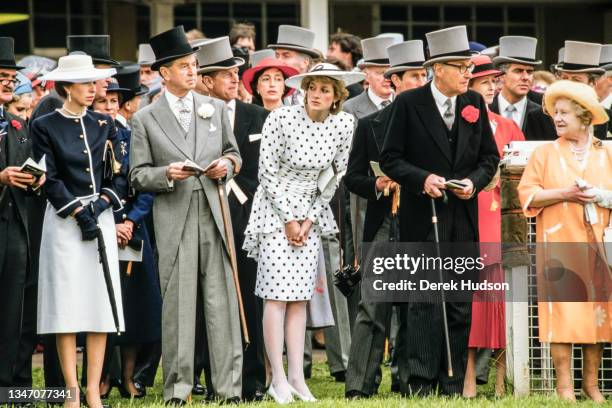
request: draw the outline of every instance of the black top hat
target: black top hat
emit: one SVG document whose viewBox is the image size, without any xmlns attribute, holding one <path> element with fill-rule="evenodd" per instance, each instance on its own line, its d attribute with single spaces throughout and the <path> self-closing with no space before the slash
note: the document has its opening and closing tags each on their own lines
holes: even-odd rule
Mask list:
<svg viewBox="0 0 612 408">
<path fill-rule="evenodd" d="M 181 25 L 150 38 L 149 42 L 157 59 L 151 66 L 151 69 L 155 70 L 159 70 L 160 66 L 170 61 L 195 53 L 200 47 L 192 47 L 187 40 L 183 26 Z"/>
<path fill-rule="evenodd" d="M 25 68 L 17 65 L 15 61 L 14 48 L 14 39 L 10 37 L 0 37 L 0 68 L 5 68 L 19 70 Z"/>
<path fill-rule="evenodd" d="M 123 94 L 126 101 L 134 97 L 146 94 L 150 90 L 145 86 L 140 84 L 140 65 L 132 62 L 122 62 L 122 63 L 115 76 L 118 82 L 120 88 L 129 90 L 130 93 Z"/>
<path fill-rule="evenodd" d="M 120 94 L 123 102 L 131 100 L 134 96 L 134 93 L 129 89 L 121 87 L 121 85 L 114 81 L 109 83 L 108 87 L 106 92 L 107 94 L 115 92 Z"/>
<path fill-rule="evenodd" d="M 110 35 L 69 35 L 67 38 L 67 53 L 69 54 L 76 51 L 80 51 L 92 57 L 92 59 L 94 64 L 107 64 L 113 66 L 117 66 L 121 65 L 110 57 Z"/>
</svg>

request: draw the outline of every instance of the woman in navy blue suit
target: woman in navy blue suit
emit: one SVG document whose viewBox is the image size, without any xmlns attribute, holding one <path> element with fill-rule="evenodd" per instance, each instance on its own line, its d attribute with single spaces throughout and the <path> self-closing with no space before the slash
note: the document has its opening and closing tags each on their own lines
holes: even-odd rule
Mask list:
<svg viewBox="0 0 612 408">
<path fill-rule="evenodd" d="M 95 81 L 113 76 L 115 69 L 95 69 L 89 55 L 70 55 L 60 58 L 57 69 L 45 75 L 44 79 L 56 81 L 57 92 L 66 99 L 62 108 L 34 120 L 31 127 L 34 157 L 37 161 L 46 157 L 47 181 L 44 188 L 48 201 L 44 218 L 40 253 L 38 299 L 38 334 L 56 334 L 58 351 L 66 385 L 77 398 L 66 402 L 66 406 L 79 406 L 76 366 L 76 333 L 85 332 L 87 351 L 87 383 L 86 400 L 90 407 L 101 408 L 99 386 L 106 343 L 107 333 L 124 329 L 116 235 L 111 207 L 119 211 L 122 207 L 121 194 L 118 190 L 118 178 L 112 176 L 118 169 L 113 160 L 104 158 L 116 145 L 116 129 L 109 116 L 86 110 L 92 104 L 95 94 Z M 117 308 L 118 322 L 114 319 L 96 244 L 99 230 L 105 241 L 110 276 Z"/>
</svg>

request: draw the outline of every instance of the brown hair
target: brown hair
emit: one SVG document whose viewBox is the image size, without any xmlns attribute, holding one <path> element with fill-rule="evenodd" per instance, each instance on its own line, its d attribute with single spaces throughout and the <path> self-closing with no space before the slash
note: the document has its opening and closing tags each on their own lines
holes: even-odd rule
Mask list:
<svg viewBox="0 0 612 408">
<path fill-rule="evenodd" d="M 197 29 L 198 28 L 194 28 L 185 33 L 187 40 L 190 41 L 201 39 L 205 39 L 206 38 L 203 32 Z"/>
<path fill-rule="evenodd" d="M 256 37 L 255 27 L 252 23 L 248 22 L 243 22 L 239 23 L 235 23 L 232 27 L 230 31 L 229 36 L 230 45 L 234 46 L 240 38 L 251 38 L 254 42 Z"/>
<path fill-rule="evenodd" d="M 70 87 L 73 83 L 56 81 L 54 86 L 57 93 L 61 98 L 65 99 L 69 96 L 65 88 Z"/>
<path fill-rule="evenodd" d="M 534 82 L 540 80 L 545 82 L 549 85 L 556 81 L 555 77 L 551 72 L 542 70 L 539 70 L 534 72 L 534 76 L 533 78 Z"/>
<path fill-rule="evenodd" d="M 307 95 L 308 89 L 311 83 L 317 81 L 328 84 L 332 84 L 334 92 L 334 97 L 338 99 L 337 103 L 330 108 L 330 114 L 336 114 L 342 110 L 342 106 L 344 101 L 349 97 L 349 93 L 345 86 L 343 81 L 334 79 L 330 77 L 324 76 L 307 76 L 302 80 L 301 87 L 306 93 L 304 103 L 307 104 Z"/>
<path fill-rule="evenodd" d="M 363 55 L 360 38 L 350 33 L 339 32 L 331 35 L 330 38 L 330 43 L 336 43 L 344 53 L 351 53 L 351 55 L 353 66 L 356 66 L 358 61 L 363 57 Z"/>
<path fill-rule="evenodd" d="M 573 100 L 570 100 L 572 106 L 577 117 L 583 125 L 588 126 L 592 123 L 593 118 L 593 114 L 587 109 L 577 102 Z"/>
</svg>

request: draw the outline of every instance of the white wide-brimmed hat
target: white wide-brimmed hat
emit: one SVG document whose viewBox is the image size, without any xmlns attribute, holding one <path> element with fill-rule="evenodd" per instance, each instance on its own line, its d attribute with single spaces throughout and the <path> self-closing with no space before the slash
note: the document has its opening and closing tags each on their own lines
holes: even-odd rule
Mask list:
<svg viewBox="0 0 612 408">
<path fill-rule="evenodd" d="M 365 74 L 359 72 L 347 71 L 343 71 L 333 64 L 327 63 L 318 63 L 309 72 L 291 77 L 285 80 L 286 86 L 297 89 L 301 88 L 302 80 L 307 77 L 324 76 L 343 82 L 345 86 L 348 86 L 363 81 L 365 78 Z"/>
<path fill-rule="evenodd" d="M 387 48 L 396 43 L 395 37 L 389 36 L 379 36 L 361 40 L 361 44 L 363 52 L 363 61 L 358 62 L 358 68 L 362 69 L 369 66 L 380 66 L 384 67 L 390 65 L 389 58 L 387 52 Z"/>
<path fill-rule="evenodd" d="M 563 62 L 557 64 L 556 69 L 561 72 L 580 73 L 589 73 L 602 74 L 606 71 L 599 66 L 602 44 L 576 41 L 565 41 L 565 48 Z"/>
<path fill-rule="evenodd" d="M 422 40 L 412 40 L 389 46 L 387 50 L 391 67 L 385 71 L 384 76 L 388 78 L 393 74 L 409 70 L 420 69 L 424 68 L 423 64 L 425 60 L 424 53 L 424 49 Z"/>
<path fill-rule="evenodd" d="M 278 32 L 277 43 L 268 45 L 268 48 L 273 49 L 286 49 L 296 51 L 310 56 L 317 59 L 321 54 L 314 48 L 315 32 L 309 29 L 302 27 L 290 25 L 280 25 L 278 28 Z"/>
<path fill-rule="evenodd" d="M 115 68 L 99 69 L 94 67 L 91 56 L 81 53 L 74 53 L 66 56 L 60 57 L 57 68 L 41 77 L 40 80 L 51 81 L 57 81 L 73 83 L 83 83 L 95 81 L 101 79 L 108 78 L 116 74 Z"/>
<path fill-rule="evenodd" d="M 234 57 L 229 40 L 229 36 L 226 36 L 206 41 L 200 44 L 197 54 L 198 66 L 199 64 L 198 74 L 202 74 L 241 66 L 245 64 L 245 59 L 238 57 Z"/>
<path fill-rule="evenodd" d="M 533 66 L 541 64 L 542 60 L 536 60 L 536 55 L 537 39 L 532 37 L 522 36 L 504 36 L 499 38 L 499 55 L 492 60 L 495 66 L 505 63 L 514 63 Z"/>
<path fill-rule="evenodd" d="M 465 59 L 470 59 L 472 55 L 469 45 L 466 26 L 462 25 L 443 29 L 427 33 L 426 36 L 429 53 L 429 58 L 423 66 L 428 67 L 436 63 Z"/>
</svg>

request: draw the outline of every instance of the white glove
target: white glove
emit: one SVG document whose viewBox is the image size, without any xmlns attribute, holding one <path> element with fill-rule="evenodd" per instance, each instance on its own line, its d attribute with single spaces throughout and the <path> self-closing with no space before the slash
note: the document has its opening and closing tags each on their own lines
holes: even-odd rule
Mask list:
<svg viewBox="0 0 612 408">
<path fill-rule="evenodd" d="M 595 195 L 595 203 L 603 208 L 608 208 L 608 209 L 612 208 L 612 191 L 598 188 L 594 187 L 585 191 L 586 192 Z"/>
</svg>

